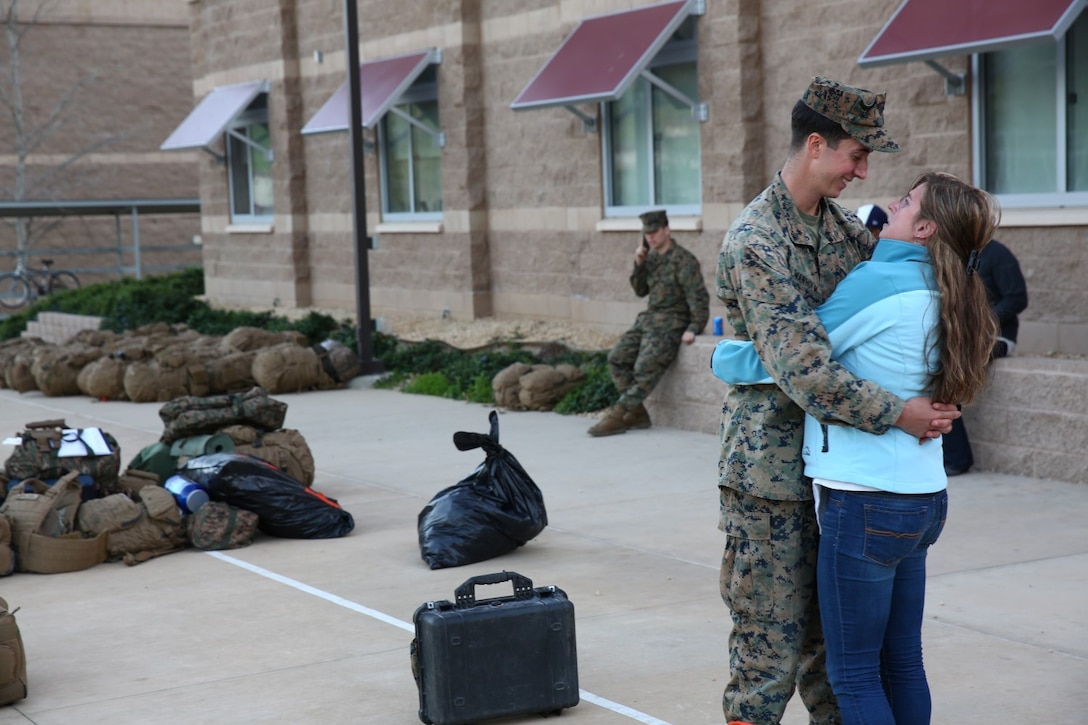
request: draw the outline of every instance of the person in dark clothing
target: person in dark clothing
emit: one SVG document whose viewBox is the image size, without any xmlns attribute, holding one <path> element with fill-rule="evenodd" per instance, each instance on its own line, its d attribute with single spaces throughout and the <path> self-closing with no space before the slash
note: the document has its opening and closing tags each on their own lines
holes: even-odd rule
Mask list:
<svg viewBox="0 0 1088 725">
<path fill-rule="evenodd" d="M 1018 315 L 1029 305 L 1026 284 L 1018 260 L 1008 247 L 996 240 L 991 240 L 984 248 L 979 262 L 978 273 L 986 288 L 989 301 L 999 324 L 999 332 L 993 348 L 992 358 L 1001 358 L 1012 354 L 1016 344 L 1019 324 Z M 973 455 L 965 426 L 961 418 L 953 421 L 951 433 L 945 435 L 943 442 L 945 471 L 947 475 L 952 476 L 967 472 L 974 464 Z"/>
</svg>

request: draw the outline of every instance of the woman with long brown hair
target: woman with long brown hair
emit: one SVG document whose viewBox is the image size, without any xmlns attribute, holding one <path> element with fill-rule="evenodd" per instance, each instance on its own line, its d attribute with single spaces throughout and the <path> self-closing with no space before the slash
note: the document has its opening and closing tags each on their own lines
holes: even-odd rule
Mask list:
<svg viewBox="0 0 1088 725">
<path fill-rule="evenodd" d="M 894 428 L 882 436 L 824 423 L 808 416 L 804 444 L 805 474 L 812 477 L 821 532 L 817 570 L 819 603 L 827 651 L 827 671 L 846 725 L 925 725 L 930 722 L 931 702 L 922 659 L 921 630 L 924 605 L 926 555 L 943 530 L 947 512 L 947 483 L 941 447 Z M 996 202 L 989 194 L 945 173 L 926 173 L 917 179 L 906 196 L 889 206 L 891 213 L 871 260 L 856 267 L 817 311 L 826 329 L 836 359 L 855 374 L 875 382 L 903 398 L 926 394 L 942 403 L 969 404 L 983 388 L 996 325 L 977 268 L 980 252 L 992 237 L 1000 216 Z M 721 342 L 712 361 L 715 374 L 731 384 L 753 384 L 766 378 L 750 343 Z"/>
</svg>

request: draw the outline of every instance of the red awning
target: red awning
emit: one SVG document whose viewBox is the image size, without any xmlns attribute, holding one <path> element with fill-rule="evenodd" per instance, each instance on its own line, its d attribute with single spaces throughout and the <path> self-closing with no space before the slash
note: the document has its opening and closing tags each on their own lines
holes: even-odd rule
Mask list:
<svg viewBox="0 0 1088 725">
<path fill-rule="evenodd" d="M 522 91 L 511 105 L 514 110 L 521 110 L 614 100 L 620 97 L 657 54 L 690 13 L 693 5 L 689 0 L 680 0 L 588 18 L 580 23 Z"/>
<path fill-rule="evenodd" d="M 268 83 L 262 80 L 215 88 L 204 98 L 161 145 L 159 150 L 177 150 L 207 147 L 216 140 L 239 115 L 249 106 L 259 93 L 268 92 Z"/>
<path fill-rule="evenodd" d="M 1084 8 L 1086 0 L 905 0 L 858 60 L 859 66 L 870 67 L 986 52 L 1013 46 L 1055 40 L 1063 36 Z"/>
<path fill-rule="evenodd" d="M 360 85 L 363 127 L 370 128 L 394 105 L 430 64 L 439 62 L 440 54 L 435 48 L 366 62 L 360 64 Z M 348 129 L 350 120 L 350 95 L 346 80 L 301 130 L 303 134 L 313 134 L 332 131 L 344 131 Z"/>
</svg>

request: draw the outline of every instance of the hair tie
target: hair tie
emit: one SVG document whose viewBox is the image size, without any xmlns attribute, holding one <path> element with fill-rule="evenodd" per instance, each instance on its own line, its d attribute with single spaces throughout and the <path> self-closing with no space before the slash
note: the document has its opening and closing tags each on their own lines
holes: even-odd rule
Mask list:
<svg viewBox="0 0 1088 725">
<path fill-rule="evenodd" d="M 981 257 L 980 251 L 976 249 L 971 251 L 966 266 L 966 273 L 969 277 L 978 270 Z"/>
</svg>

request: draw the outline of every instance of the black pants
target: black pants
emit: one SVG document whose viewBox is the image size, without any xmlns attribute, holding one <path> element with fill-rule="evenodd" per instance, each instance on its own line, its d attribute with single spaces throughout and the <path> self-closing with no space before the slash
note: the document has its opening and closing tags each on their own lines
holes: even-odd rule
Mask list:
<svg viewBox="0 0 1088 725">
<path fill-rule="evenodd" d="M 946 469 L 964 471 L 968 470 L 973 464 L 973 456 L 967 432 L 961 417 L 953 421 L 951 432 L 943 436 L 943 443 L 944 465 Z"/>
</svg>

